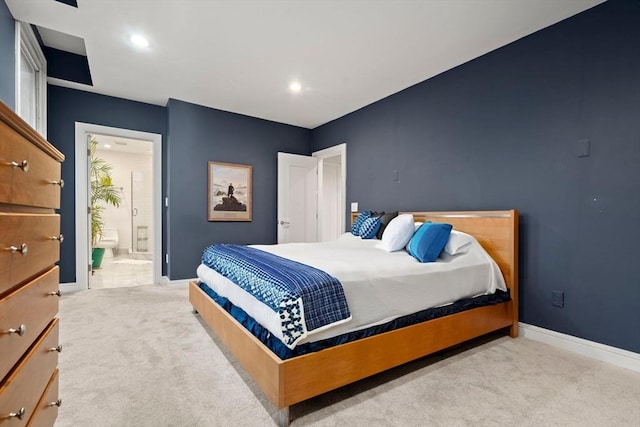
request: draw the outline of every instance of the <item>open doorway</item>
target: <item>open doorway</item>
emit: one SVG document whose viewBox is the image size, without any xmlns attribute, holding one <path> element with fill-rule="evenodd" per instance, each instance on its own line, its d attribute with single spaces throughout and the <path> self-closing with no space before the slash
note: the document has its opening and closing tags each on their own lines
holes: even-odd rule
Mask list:
<svg viewBox="0 0 640 427">
<path fill-rule="evenodd" d="M 96 236 L 92 246 L 92 276 L 90 280 L 90 288 L 103 288 L 126 287 L 153 283 L 153 215 L 152 193 L 153 185 L 153 143 L 149 141 L 91 133 L 88 137 L 94 153 L 93 158 L 109 169 L 111 192 L 117 196 L 118 205 L 97 201 L 100 205 L 100 231 Z"/>
<path fill-rule="evenodd" d="M 113 287 L 160 283 L 162 271 L 162 238 L 161 217 L 162 213 L 161 182 L 162 170 L 161 135 L 124 129 L 81 123 L 76 123 L 76 278 L 75 289 L 86 289 L 92 287 Z M 103 241 L 97 245 L 110 250 L 106 257 L 107 263 L 93 274 L 91 227 L 90 200 L 90 161 L 89 150 L 92 139 L 97 141 L 97 154 L 112 166 L 112 187 L 121 197 L 120 207 L 106 206 L 103 211 L 105 217 Z"/>
<path fill-rule="evenodd" d="M 278 153 L 278 218 L 277 227 L 278 243 L 329 241 L 338 238 L 345 230 L 346 202 L 346 142 L 339 145 L 315 152 L 308 156 L 286 153 Z"/>
<path fill-rule="evenodd" d="M 345 232 L 346 198 L 346 143 L 344 143 L 315 152 L 311 155 L 319 160 L 318 174 L 318 241 L 330 241 L 335 239 Z"/>
</svg>

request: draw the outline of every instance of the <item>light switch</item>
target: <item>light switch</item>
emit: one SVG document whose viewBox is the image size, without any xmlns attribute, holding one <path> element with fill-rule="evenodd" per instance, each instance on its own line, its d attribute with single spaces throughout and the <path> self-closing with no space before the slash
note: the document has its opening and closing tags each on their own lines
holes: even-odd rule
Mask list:
<svg viewBox="0 0 640 427">
<path fill-rule="evenodd" d="M 352 202 L 351 205 L 351 212 L 358 212 L 358 202 Z"/>
<path fill-rule="evenodd" d="M 590 140 L 588 139 L 581 139 L 576 142 L 575 149 L 575 153 L 577 157 L 586 157 L 590 156 Z"/>
</svg>

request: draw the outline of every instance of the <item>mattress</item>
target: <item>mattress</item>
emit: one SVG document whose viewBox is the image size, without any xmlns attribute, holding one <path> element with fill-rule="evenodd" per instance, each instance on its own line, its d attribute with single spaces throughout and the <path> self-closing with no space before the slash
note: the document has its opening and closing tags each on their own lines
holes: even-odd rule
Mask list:
<svg viewBox="0 0 640 427">
<path fill-rule="evenodd" d="M 377 247 L 380 240 L 364 240 L 345 232 L 338 240 L 315 243 L 295 243 L 275 245 L 251 245 L 256 248 L 321 269 L 337 278 L 342 284 L 352 317 L 351 321 L 328 328 L 312 331 L 299 344 L 321 340 L 386 323 L 394 319 L 434 307 L 442 306 L 464 299 L 494 293 L 498 290 L 506 291 L 506 286 L 498 266 L 477 241 L 473 240 L 466 253 L 452 256 L 445 253 L 434 263 L 420 263 L 404 251 L 389 253 Z M 244 290 L 206 266 L 202 264 L 196 269 L 199 280 L 207 284 L 213 291 L 244 311 L 277 338 L 282 339 L 276 313 Z"/>
</svg>

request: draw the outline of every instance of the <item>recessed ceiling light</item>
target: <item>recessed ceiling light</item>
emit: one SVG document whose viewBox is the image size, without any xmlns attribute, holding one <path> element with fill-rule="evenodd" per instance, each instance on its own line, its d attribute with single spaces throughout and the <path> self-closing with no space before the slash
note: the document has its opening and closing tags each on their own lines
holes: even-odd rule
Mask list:
<svg viewBox="0 0 640 427">
<path fill-rule="evenodd" d="M 297 81 L 293 81 L 295 82 L 290 83 L 289 87 L 290 91 L 296 93 L 300 92 L 302 88 L 301 84 Z"/>
<path fill-rule="evenodd" d="M 143 36 L 139 34 L 135 34 L 130 37 L 130 40 L 135 46 L 139 47 L 144 48 L 149 46 L 149 41 Z"/>
<path fill-rule="evenodd" d="M 111 145 L 109 144 L 104 144 L 104 148 L 111 148 Z"/>
</svg>

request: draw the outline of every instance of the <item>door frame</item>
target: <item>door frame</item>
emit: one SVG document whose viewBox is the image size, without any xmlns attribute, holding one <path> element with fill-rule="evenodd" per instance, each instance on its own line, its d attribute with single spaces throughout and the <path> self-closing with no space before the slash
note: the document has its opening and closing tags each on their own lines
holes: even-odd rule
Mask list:
<svg viewBox="0 0 640 427">
<path fill-rule="evenodd" d="M 323 177 L 324 159 L 339 156 L 341 157 L 341 191 L 342 193 L 340 199 L 338 223 L 340 228 L 340 233 L 345 232 L 346 202 L 347 156 L 347 143 L 343 143 L 312 153 L 312 157 L 315 157 L 319 159 L 318 166 L 318 207 L 323 206 L 322 200 L 323 190 Z M 318 218 L 317 222 L 318 226 L 318 236 L 322 235 L 320 228 L 323 221 L 323 211 L 318 208 Z"/>
<path fill-rule="evenodd" d="M 153 234 L 154 238 L 153 255 L 153 284 L 161 284 L 163 255 L 162 251 L 162 135 L 158 134 L 86 123 L 75 122 L 75 206 L 76 218 L 75 222 L 76 238 L 76 282 L 73 288 L 79 290 L 83 290 L 88 288 L 91 245 L 88 230 L 88 217 L 87 208 L 89 204 L 88 195 L 88 158 L 87 153 L 89 148 L 87 134 L 100 134 L 118 137 L 150 141 L 153 145 L 152 163 L 153 167 L 153 194 L 152 198 L 153 214 Z"/>
</svg>

